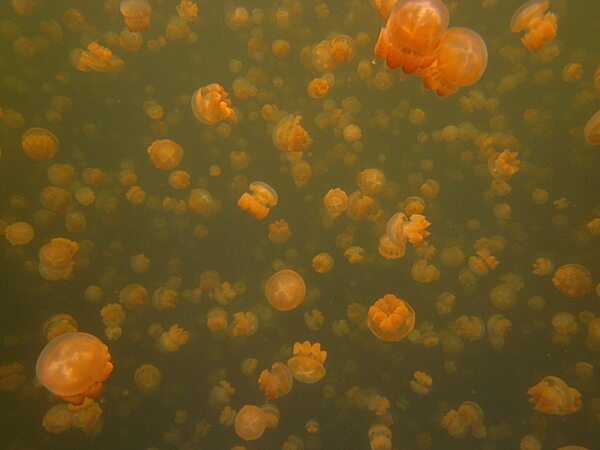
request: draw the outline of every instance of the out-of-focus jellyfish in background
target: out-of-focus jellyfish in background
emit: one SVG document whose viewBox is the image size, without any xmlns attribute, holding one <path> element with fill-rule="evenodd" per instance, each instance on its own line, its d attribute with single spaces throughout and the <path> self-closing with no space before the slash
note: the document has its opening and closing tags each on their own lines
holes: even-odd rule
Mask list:
<svg viewBox="0 0 600 450">
<path fill-rule="evenodd" d="M 392 294 L 386 294 L 375 302 L 368 310 L 368 326 L 372 333 L 379 339 L 384 341 L 395 342 L 399 341 L 408 335 L 414 329 L 415 323 L 415 311 L 408 303 Z"/>
<path fill-rule="evenodd" d="M 584 296 L 591 292 L 593 287 L 593 282 L 592 275 L 586 267 L 578 264 L 567 264 L 557 268 L 552 279 L 554 286 L 564 295 L 572 299 Z"/>
<path fill-rule="evenodd" d="M 185 330 L 181 327 L 177 325 L 172 325 L 168 330 L 161 333 L 158 342 L 159 349 L 163 352 L 174 352 L 178 351 L 181 347 L 187 343 L 189 339 L 189 332 Z"/>
<path fill-rule="evenodd" d="M 46 161 L 54 158 L 59 149 L 59 140 L 51 131 L 44 128 L 29 128 L 22 136 L 21 141 L 22 149 L 28 158 L 34 161 Z"/>
<path fill-rule="evenodd" d="M 407 73 L 412 73 L 417 70 L 429 66 L 435 58 L 434 53 L 449 23 L 449 13 L 445 4 L 440 0 L 398 0 L 392 8 L 386 23 L 380 32 L 375 48 L 375 56 L 386 60 L 387 66 L 393 69 L 400 67 Z"/>
<path fill-rule="evenodd" d="M 431 391 L 432 383 L 432 379 L 430 375 L 425 372 L 421 371 L 415 371 L 413 375 L 413 379 L 409 383 L 412 391 L 417 394 L 423 396 L 428 395 Z"/>
<path fill-rule="evenodd" d="M 231 123 L 237 123 L 237 116 L 233 108 L 228 94 L 220 84 L 216 83 L 212 83 L 197 89 L 192 96 L 191 105 L 193 113 L 197 120 L 202 123 L 208 125 L 213 125 L 225 121 Z"/>
<path fill-rule="evenodd" d="M 275 126 L 272 133 L 272 141 L 276 148 L 283 152 L 302 152 L 308 149 L 312 144 L 312 139 L 308 132 L 301 125 L 302 116 L 290 114 L 283 117 Z"/>
<path fill-rule="evenodd" d="M 73 258 L 79 249 L 79 245 L 75 242 L 65 238 L 54 238 L 49 242 L 42 246 L 39 251 L 39 271 L 42 277 L 49 281 L 63 280 L 71 278 L 75 264 Z"/>
<path fill-rule="evenodd" d="M 588 120 L 584 128 L 584 135 L 585 139 L 588 144 L 596 146 L 600 145 L 600 109 Z"/>
<path fill-rule="evenodd" d="M 62 403 L 55 405 L 47 411 L 42 421 L 42 425 L 47 432 L 54 434 L 60 434 L 72 428 L 76 428 L 91 436 L 95 436 L 102 431 L 103 423 L 103 412 L 99 404 L 94 400 L 90 398 L 85 398 L 81 404 L 68 404 Z"/>
<path fill-rule="evenodd" d="M 25 222 L 15 222 L 5 227 L 4 234 L 7 240 L 11 245 L 16 246 L 20 246 L 29 244 L 33 239 L 35 235 L 34 229 L 29 223 Z"/>
<path fill-rule="evenodd" d="M 142 32 L 149 28 L 151 21 L 152 11 L 152 7 L 147 0 L 121 0 L 120 5 L 120 11 L 126 25 L 131 32 Z"/>
<path fill-rule="evenodd" d="M 75 404 L 82 403 L 86 397 L 96 398 L 101 395 L 103 383 L 112 372 L 113 366 L 107 346 L 94 336 L 86 333 L 78 332 L 69 332 L 61 335 L 50 341 L 43 349 L 36 363 L 36 375 L 41 384 L 58 397 Z"/>
<path fill-rule="evenodd" d="M 370 445 L 371 450 L 392 450 L 392 433 L 388 426 L 381 424 L 375 424 L 369 428 L 368 433 L 368 437 Z"/>
<path fill-rule="evenodd" d="M 267 416 L 261 408 L 255 405 L 246 404 L 238 412 L 235 418 L 234 427 L 236 434 L 241 438 L 247 441 L 250 441 L 258 439 L 262 436 L 267 426 Z"/>
<path fill-rule="evenodd" d="M 449 435 L 455 438 L 465 438 L 469 433 L 474 437 L 481 440 L 487 436 L 487 429 L 484 423 L 484 414 L 482 409 L 477 403 L 470 401 L 465 401 L 457 409 L 453 409 L 449 411 L 442 417 L 441 424 L 444 429 L 446 429 Z"/>
<path fill-rule="evenodd" d="M 435 52 L 435 60 L 429 65 L 416 73 L 423 78 L 423 83 L 426 88 L 434 91 L 441 96 L 446 96 L 454 93 L 460 88 L 475 84 L 482 76 L 487 68 L 488 54 L 486 44 L 479 34 L 467 28 L 452 28 L 445 32 Z"/>
<path fill-rule="evenodd" d="M 74 317 L 68 314 L 62 313 L 60 314 L 56 314 L 50 317 L 43 325 L 43 334 L 46 338 L 48 342 L 63 334 L 75 332 L 79 331 L 78 324 Z"/>
<path fill-rule="evenodd" d="M 257 219 L 260 220 L 264 219 L 269 213 L 271 208 L 277 205 L 279 197 L 275 189 L 266 183 L 258 181 L 250 183 L 249 187 L 250 193 L 246 192 L 242 194 L 238 201 L 238 207 L 243 210 L 246 211 Z"/>
<path fill-rule="evenodd" d="M 181 146 L 172 140 L 168 139 L 161 139 L 155 141 L 148 147 L 147 152 L 154 167 L 161 170 L 170 171 L 177 167 L 180 163 L 183 157 L 183 150 Z"/>
<path fill-rule="evenodd" d="M 291 311 L 303 303 L 306 295 L 306 286 L 304 280 L 301 275 L 294 271 L 289 269 L 283 269 L 271 275 L 265 284 L 265 295 L 270 305 L 278 311 Z"/>
<path fill-rule="evenodd" d="M 555 39 L 557 31 L 557 18 L 555 14 L 547 10 L 550 6 L 550 0 L 529 0 L 521 6 L 517 10 L 513 15 L 510 24 L 510 28 L 513 33 L 525 32 L 521 39 L 524 46 L 531 51 L 537 51 L 547 44 Z"/>
<path fill-rule="evenodd" d="M 349 200 L 348 196 L 345 191 L 339 188 L 333 188 L 328 191 L 323 198 L 323 204 L 327 213 L 330 218 L 334 219 L 338 217 L 344 213 L 348 209 Z"/>
<path fill-rule="evenodd" d="M 289 368 L 284 363 L 276 362 L 272 366 L 270 371 L 266 369 L 262 371 L 258 379 L 258 383 L 259 387 L 264 394 L 267 400 L 274 400 L 285 395 L 290 392 L 293 386 L 293 376 Z"/>
<path fill-rule="evenodd" d="M 531 396 L 530 401 L 533 405 L 535 410 L 545 414 L 562 416 L 572 414 L 578 411 L 582 405 L 581 394 L 575 389 L 570 387 L 560 378 L 553 376 L 546 376 L 538 383 L 530 388 L 527 393 Z"/>
<path fill-rule="evenodd" d="M 134 374 L 134 382 L 139 391 L 147 395 L 156 392 L 160 386 L 162 378 L 162 375 L 159 369 L 155 366 L 151 364 L 144 364 L 137 368 Z"/>
<path fill-rule="evenodd" d="M 26 381 L 25 368 L 21 363 L 16 362 L 12 363 L 0 365 L 0 392 L 13 392 L 18 390 Z"/>
<path fill-rule="evenodd" d="M 318 382 L 325 376 L 326 372 L 324 365 L 327 356 L 327 352 L 321 349 L 320 343 L 311 344 L 310 342 L 306 341 L 301 343 L 299 342 L 294 343 L 293 350 L 293 356 L 288 360 L 287 364 L 295 379 L 300 382 L 310 384 Z"/>
</svg>

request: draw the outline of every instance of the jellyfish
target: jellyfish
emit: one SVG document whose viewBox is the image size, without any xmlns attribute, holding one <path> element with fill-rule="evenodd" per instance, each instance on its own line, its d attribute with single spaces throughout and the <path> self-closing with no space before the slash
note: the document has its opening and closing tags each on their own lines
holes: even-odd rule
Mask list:
<svg viewBox="0 0 600 450">
<path fill-rule="evenodd" d="M 181 346 L 185 345 L 189 339 L 189 332 L 175 324 L 171 326 L 168 330 L 162 333 L 159 338 L 158 345 L 160 350 L 164 352 L 174 352 L 179 350 Z"/>
<path fill-rule="evenodd" d="M 134 382 L 139 391 L 146 395 L 156 392 L 160 386 L 162 378 L 162 375 L 159 369 L 155 366 L 151 364 L 144 364 L 137 368 L 134 374 Z"/>
<path fill-rule="evenodd" d="M 405 337 L 414 329 L 415 323 L 415 313 L 412 307 L 408 303 L 392 294 L 386 294 L 375 302 L 368 310 L 368 319 L 367 324 L 374 336 L 381 340 L 391 342 L 395 342 L 399 341 Z"/>
<path fill-rule="evenodd" d="M 30 128 L 24 132 L 21 138 L 21 145 L 24 152 L 28 158 L 34 161 L 46 161 L 54 158 L 59 149 L 59 140 L 51 131 L 44 128 Z"/>
<path fill-rule="evenodd" d="M 520 40 L 526 48 L 531 51 L 537 51 L 546 44 L 554 40 L 557 32 L 557 18 L 555 14 L 547 11 L 550 5 L 550 0 L 529 0 L 518 8 L 511 18 L 510 28 L 513 33 L 518 33 L 526 31 Z"/>
<path fill-rule="evenodd" d="M 588 120 L 584 128 L 584 136 L 587 143 L 595 146 L 600 145 L 600 109 Z"/>
<path fill-rule="evenodd" d="M 389 68 L 394 69 L 400 67 L 407 73 L 411 73 L 423 68 L 427 67 L 433 63 L 435 50 L 438 46 L 442 37 L 448 26 L 449 20 L 449 13 L 447 8 L 441 0 L 398 0 L 392 8 L 385 26 L 381 30 L 374 51 L 378 58 L 385 59 Z"/>
<path fill-rule="evenodd" d="M 133 32 L 142 32 L 149 28 L 151 20 L 152 8 L 150 4 L 147 0 L 122 0 L 120 4 L 120 11 L 129 30 Z"/>
<path fill-rule="evenodd" d="M 273 222 L 268 226 L 268 237 L 271 242 L 275 244 L 284 244 L 290 239 L 291 235 L 291 231 L 288 223 L 285 220 L 281 219 Z"/>
<path fill-rule="evenodd" d="M 208 329 L 213 333 L 217 333 L 225 331 L 228 327 L 229 324 L 227 311 L 222 308 L 218 307 L 212 309 L 208 312 L 206 321 Z"/>
<path fill-rule="evenodd" d="M 592 275 L 586 267 L 578 264 L 567 264 L 557 268 L 552 279 L 554 286 L 563 294 L 569 298 L 574 299 L 587 295 L 593 289 L 593 282 Z"/>
<path fill-rule="evenodd" d="M 369 428 L 368 432 L 368 436 L 371 450 L 392 450 L 392 433 L 388 426 L 381 424 L 375 424 Z"/>
<path fill-rule="evenodd" d="M 320 343 L 311 344 L 308 340 L 303 342 L 295 342 L 293 346 L 293 356 L 288 360 L 287 364 L 295 379 L 300 382 L 310 384 L 318 382 L 325 376 L 326 372 L 324 365 L 327 356 L 327 352 L 321 349 Z"/>
<path fill-rule="evenodd" d="M 314 271 L 321 274 L 330 272 L 333 268 L 334 264 L 334 259 L 330 254 L 326 252 L 322 252 L 314 256 L 312 260 L 312 266 Z"/>
<path fill-rule="evenodd" d="M 303 303 L 306 295 L 306 285 L 301 275 L 294 271 L 289 269 L 283 269 L 273 274 L 267 281 L 265 285 L 265 295 L 270 305 L 278 311 L 291 311 Z"/>
<path fill-rule="evenodd" d="M 432 379 L 430 375 L 425 372 L 421 371 L 414 371 L 413 378 L 410 382 L 410 386 L 412 391 L 417 394 L 423 396 L 430 394 L 432 383 Z"/>
<path fill-rule="evenodd" d="M 162 139 L 160 140 L 156 140 L 149 145 L 147 152 L 153 165 L 158 169 L 168 171 L 172 170 L 178 166 L 183 157 L 183 150 L 181 146 L 175 142 L 169 139 Z"/>
<path fill-rule="evenodd" d="M 107 346 L 94 336 L 86 333 L 78 332 L 70 332 L 61 335 L 52 340 L 44 347 L 36 363 L 36 375 L 41 384 L 58 397 L 70 403 L 79 404 L 87 397 L 97 398 L 101 395 L 103 383 L 114 369 Z"/>
<path fill-rule="evenodd" d="M 276 148 L 283 152 L 302 152 L 308 149 L 312 144 L 312 139 L 307 131 L 301 125 L 302 116 L 298 115 L 288 114 L 279 121 L 273 130 L 272 135 L 272 140 Z"/>
<path fill-rule="evenodd" d="M 192 96 L 191 105 L 193 113 L 197 120 L 203 124 L 212 125 L 225 121 L 234 124 L 237 122 L 237 116 L 232 106 L 228 94 L 220 84 L 212 83 L 197 89 Z"/>
<path fill-rule="evenodd" d="M 478 439 L 486 438 L 487 432 L 484 422 L 484 414 L 482 409 L 477 403 L 470 401 L 464 401 L 456 410 L 452 409 L 442 417 L 441 424 L 444 429 L 446 429 L 450 436 L 457 438 L 463 438 L 470 432 L 472 436 Z"/>
<path fill-rule="evenodd" d="M 257 440 L 262 436 L 267 426 L 267 417 L 264 411 L 259 406 L 247 404 L 242 407 L 238 412 L 235 418 L 234 427 L 236 434 L 241 438 L 247 441 Z"/>
<path fill-rule="evenodd" d="M 341 188 L 335 188 L 328 191 L 323 198 L 323 203 L 326 210 L 328 214 L 331 218 L 337 218 L 347 210 L 349 202 L 348 195 Z"/>
<path fill-rule="evenodd" d="M 17 362 L 1 365 L 0 366 L 0 392 L 13 392 L 18 390 L 26 381 L 25 368 L 22 364 Z"/>
<path fill-rule="evenodd" d="M 14 222 L 6 227 L 4 230 L 5 237 L 10 244 L 14 246 L 21 246 L 29 244 L 33 239 L 35 235 L 34 229 L 29 223 L 25 222 Z"/>
<path fill-rule="evenodd" d="M 46 338 L 48 342 L 61 335 L 66 333 L 77 332 L 79 329 L 77 322 L 71 315 L 62 313 L 64 314 L 56 314 L 50 317 L 43 325 L 43 334 Z"/>
<path fill-rule="evenodd" d="M 581 394 L 575 389 L 570 387 L 560 378 L 553 376 L 546 376 L 540 382 L 533 386 L 527 392 L 530 397 L 530 403 L 534 404 L 534 409 L 545 414 L 562 416 L 572 414 L 578 411 L 582 405 Z"/>
<path fill-rule="evenodd" d="M 274 400 L 283 396 L 289 393 L 293 386 L 293 375 L 288 366 L 281 362 L 277 362 L 272 365 L 271 371 L 266 369 L 261 372 L 258 379 L 258 384 L 260 389 L 268 400 Z"/>
<path fill-rule="evenodd" d="M 73 414 L 69 409 L 67 403 L 61 403 L 53 406 L 47 411 L 42 420 L 42 427 L 48 432 L 54 434 L 60 434 L 67 431 L 73 427 Z"/>
<path fill-rule="evenodd" d="M 65 238 L 54 238 L 39 249 L 39 271 L 42 277 L 51 281 L 69 279 L 72 275 L 74 267 L 74 263 L 73 258 L 79 249 L 79 245 L 75 242 Z"/>
<path fill-rule="evenodd" d="M 127 309 L 132 310 L 137 308 L 147 303 L 148 297 L 148 293 L 147 289 L 143 286 L 139 284 L 135 283 L 131 283 L 122 288 L 119 292 L 119 302 L 124 305 Z"/>
<path fill-rule="evenodd" d="M 229 331 L 229 335 L 233 337 L 246 336 L 250 336 L 255 334 L 258 329 L 258 317 L 254 313 L 250 312 L 237 312 L 233 314 L 233 320 L 230 327 Z"/>
<path fill-rule="evenodd" d="M 246 211 L 257 219 L 260 220 L 264 219 L 269 213 L 271 208 L 277 205 L 278 201 L 278 195 L 274 188 L 263 182 L 256 181 L 251 183 L 249 187 L 250 193 L 244 192 L 238 201 L 238 207 L 243 210 Z"/>
<path fill-rule="evenodd" d="M 386 178 L 384 173 L 380 169 L 372 168 L 362 170 L 357 176 L 357 184 L 361 192 L 366 195 L 373 197 L 377 195 L 382 191 L 385 186 L 386 182 Z"/>
<path fill-rule="evenodd" d="M 434 91 L 440 96 L 446 96 L 455 93 L 459 88 L 473 85 L 481 78 L 487 67 L 488 54 L 486 44 L 478 33 L 466 28 L 452 28 L 445 32 L 435 53 L 435 61 L 427 67 L 417 72 L 423 79 L 423 83 L 426 88 Z"/>
</svg>

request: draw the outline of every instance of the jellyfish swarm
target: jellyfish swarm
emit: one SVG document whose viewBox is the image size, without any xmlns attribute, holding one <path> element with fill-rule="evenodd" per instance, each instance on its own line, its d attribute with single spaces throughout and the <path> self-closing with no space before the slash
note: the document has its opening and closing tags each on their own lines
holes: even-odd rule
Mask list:
<svg viewBox="0 0 600 450">
<path fill-rule="evenodd" d="M 550 1 L 546 0 L 529 0 L 518 9 L 514 14 L 511 20 L 510 26 L 512 33 L 526 32 L 520 40 L 526 48 L 531 51 L 537 51 L 547 43 L 553 41 L 556 35 L 557 29 L 557 18 L 555 14 L 551 12 L 546 12 L 550 5 Z"/>
<path fill-rule="evenodd" d="M 102 384 L 108 377 L 113 370 L 113 366 L 107 346 L 94 336 L 86 333 L 78 332 L 72 332 L 63 334 L 50 341 L 43 349 L 36 363 L 36 375 L 41 384 L 58 397 L 72 403 L 79 404 L 87 397 L 96 398 L 100 396 L 102 389 Z"/>
<path fill-rule="evenodd" d="M 295 271 L 288 269 L 283 269 L 272 275 L 267 281 L 265 285 L 265 295 L 271 306 L 279 311 L 289 311 L 294 309 L 304 302 L 306 291 L 306 286 L 302 277 Z"/>
<path fill-rule="evenodd" d="M 450 28 L 442 37 L 439 45 L 435 53 L 435 60 L 427 67 L 418 71 L 417 74 L 423 78 L 423 84 L 427 89 L 435 91 L 440 96 L 447 96 L 456 92 L 459 88 L 475 84 L 482 76 L 487 66 L 488 55 L 487 46 L 479 34 L 468 28 Z"/>
<path fill-rule="evenodd" d="M 398 0 L 392 10 L 385 25 L 381 30 L 374 50 L 377 57 L 385 59 L 389 68 L 394 69 L 400 67 L 407 73 L 412 73 L 428 66 L 433 62 L 435 50 L 448 26 L 449 20 L 449 13 L 447 8 L 441 0 Z"/>
</svg>

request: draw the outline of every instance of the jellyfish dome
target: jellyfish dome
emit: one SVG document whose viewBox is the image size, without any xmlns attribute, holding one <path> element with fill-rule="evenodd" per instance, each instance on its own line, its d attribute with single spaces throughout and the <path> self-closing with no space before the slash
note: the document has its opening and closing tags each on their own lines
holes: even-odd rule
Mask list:
<svg viewBox="0 0 600 450">
<path fill-rule="evenodd" d="M 85 397 L 98 397 L 101 392 L 102 384 L 108 377 L 113 370 L 113 366 L 107 346 L 95 336 L 81 332 L 69 332 L 61 335 L 50 341 L 41 352 L 36 364 L 36 375 L 41 384 L 55 395 L 73 403 L 81 403 Z"/>
</svg>

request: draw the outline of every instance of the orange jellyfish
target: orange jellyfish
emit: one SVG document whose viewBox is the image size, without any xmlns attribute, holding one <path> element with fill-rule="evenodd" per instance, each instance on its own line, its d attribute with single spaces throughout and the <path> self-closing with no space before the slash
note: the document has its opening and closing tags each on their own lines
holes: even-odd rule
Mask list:
<svg viewBox="0 0 600 450">
<path fill-rule="evenodd" d="M 75 404 L 81 404 L 86 397 L 98 398 L 102 391 L 102 384 L 112 372 L 113 366 L 107 346 L 95 336 L 80 332 L 73 332 L 63 334 L 50 341 L 43 349 L 36 363 L 36 375 L 41 384 L 58 397 Z"/>
<path fill-rule="evenodd" d="M 368 310 L 368 319 L 367 323 L 368 327 L 375 336 L 383 341 L 394 342 L 399 341 L 405 337 L 414 329 L 415 323 L 415 311 L 408 303 L 392 294 L 387 294 L 375 302 Z"/>
<path fill-rule="evenodd" d="M 301 125 L 302 116 L 290 114 L 283 117 L 277 124 L 273 130 L 272 135 L 272 140 L 276 148 L 284 152 L 301 152 L 306 150 L 312 145 L 312 139 L 307 131 Z"/>
<path fill-rule="evenodd" d="M 310 384 L 318 382 L 325 376 L 326 372 L 324 365 L 327 355 L 326 351 L 321 350 L 320 342 L 312 344 L 306 341 L 302 343 L 298 342 L 294 343 L 293 350 L 293 356 L 288 360 L 287 364 L 295 379 L 300 382 Z"/>
<path fill-rule="evenodd" d="M 273 274 L 267 281 L 265 285 L 265 295 L 272 307 L 279 311 L 289 311 L 294 309 L 304 302 L 306 291 L 306 285 L 301 275 L 294 271 L 289 269 L 283 269 Z"/>
<path fill-rule="evenodd" d="M 130 32 L 141 32 L 146 30 L 150 26 L 152 10 L 151 6 L 147 0 L 122 0 L 120 4 L 120 11 Z"/>
<path fill-rule="evenodd" d="M 74 268 L 74 263 L 73 258 L 79 249 L 79 244 L 66 238 L 54 238 L 39 249 L 39 271 L 41 276 L 47 280 L 53 281 L 63 279 L 69 279 L 72 275 Z"/>
<path fill-rule="evenodd" d="M 584 136 L 587 143 L 595 146 L 600 145 L 600 109 L 589 119 L 584 128 Z"/>
<path fill-rule="evenodd" d="M 578 264 L 567 264 L 557 268 L 554 274 L 552 281 L 555 287 L 566 296 L 573 299 L 583 296 L 591 292 L 593 285 L 592 275 L 586 267 Z"/>
<path fill-rule="evenodd" d="M 540 382 L 529 389 L 527 393 L 531 396 L 530 403 L 534 404 L 534 409 L 548 415 L 557 415 L 562 416 L 572 414 L 578 411 L 582 407 L 581 394 L 575 389 L 570 387 L 560 378 L 552 376 L 546 376 Z"/>
<path fill-rule="evenodd" d="M 154 167 L 161 170 L 170 171 L 177 167 L 183 158 L 183 150 L 181 146 L 174 141 L 167 139 L 160 139 L 152 142 L 148 148 L 147 152 Z"/>
<path fill-rule="evenodd" d="M 525 35 L 520 40 L 526 48 L 531 51 L 536 51 L 546 44 L 554 40 L 557 30 L 557 18 L 555 14 L 551 12 L 546 12 L 550 5 L 550 0 L 529 0 L 524 4 L 513 14 L 510 25 L 511 31 L 515 33 L 526 31 Z"/>
<path fill-rule="evenodd" d="M 43 128 L 31 128 L 24 132 L 21 139 L 22 149 L 28 158 L 35 161 L 44 161 L 52 159 L 58 151 L 59 147 L 59 139 L 50 131 Z"/>
<path fill-rule="evenodd" d="M 411 73 L 418 69 L 422 69 L 433 63 L 435 50 L 438 46 L 442 37 L 448 26 L 449 20 L 449 12 L 442 0 L 398 0 L 392 9 L 385 26 L 381 30 L 374 51 L 376 56 L 386 60 L 387 66 L 393 69 L 400 67 L 407 73 Z"/>
<path fill-rule="evenodd" d="M 223 121 L 233 123 L 237 123 L 237 116 L 231 105 L 231 101 L 228 94 L 220 84 L 214 83 L 201 87 L 195 91 L 192 96 L 191 103 L 192 110 L 194 115 L 199 122 L 209 125 L 213 125 Z"/>
<path fill-rule="evenodd" d="M 423 78 L 423 83 L 426 88 L 434 91 L 440 96 L 446 96 L 455 93 L 459 88 L 475 84 L 481 78 L 487 67 L 488 56 L 487 47 L 480 35 L 472 30 L 465 28 L 450 28 L 443 36 L 435 54 L 435 62 L 417 73 Z"/>
<path fill-rule="evenodd" d="M 270 371 L 266 369 L 262 371 L 258 379 L 258 384 L 260 389 L 268 400 L 274 400 L 283 396 L 290 392 L 293 386 L 293 376 L 289 368 L 284 364 L 280 362 L 276 362 L 272 366 Z"/>
<path fill-rule="evenodd" d="M 266 183 L 258 181 L 250 183 L 249 187 L 250 193 L 244 192 L 238 201 L 238 207 L 247 212 L 259 220 L 264 219 L 269 213 L 271 208 L 277 205 L 278 201 L 278 195 L 274 188 Z"/>
<path fill-rule="evenodd" d="M 259 439 L 263 434 L 267 426 L 267 416 L 263 410 L 259 407 L 254 405 L 250 405 L 246 404 L 240 409 L 237 414 L 234 421 L 234 428 L 237 435 L 244 440 L 249 441 Z"/>
<path fill-rule="evenodd" d="M 335 188 L 328 191 L 323 198 L 323 203 L 326 210 L 330 218 L 337 218 L 344 212 L 348 209 L 349 200 L 348 196 L 346 192 L 339 188 Z"/>
<path fill-rule="evenodd" d="M 4 231 L 5 236 L 8 241 L 11 245 L 16 246 L 26 245 L 30 243 L 34 238 L 35 234 L 33 227 L 29 224 L 25 222 L 14 222 L 6 227 Z"/>
</svg>

